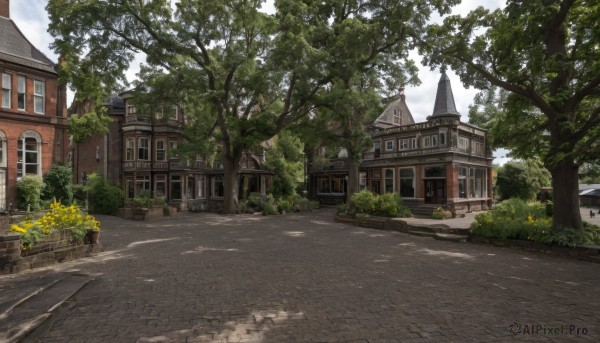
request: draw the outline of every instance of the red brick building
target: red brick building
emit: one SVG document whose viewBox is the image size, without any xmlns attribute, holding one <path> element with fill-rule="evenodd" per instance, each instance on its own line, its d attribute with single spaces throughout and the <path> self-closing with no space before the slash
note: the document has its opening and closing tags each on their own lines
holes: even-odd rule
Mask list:
<svg viewBox="0 0 600 343">
<path fill-rule="evenodd" d="M 405 97 L 403 93 L 391 99 L 384 111 L 373 124 L 370 134 L 373 144 L 373 148 L 363 154 L 360 169 L 360 189 L 368 189 L 377 194 L 396 193 L 402 197 L 403 203 L 411 208 L 415 214 L 430 215 L 435 207 L 447 207 L 456 214 L 487 209 L 492 206 L 493 157 L 486 144 L 486 131 L 470 124 L 461 122 L 459 113 L 456 109 L 449 78 L 444 72 L 439 81 L 432 115 L 424 122 L 416 123 L 405 101 Z M 310 192 L 323 203 L 337 204 L 346 200 L 346 179 L 348 172 L 344 156 L 340 155 L 325 168 L 313 164 L 311 168 Z"/>
<path fill-rule="evenodd" d="M 18 207 L 17 198 L 16 183 L 24 174 L 36 174 L 41 176 L 51 168 L 53 164 L 66 162 L 66 148 L 68 143 L 66 129 L 66 88 L 58 83 L 57 65 L 30 43 L 10 18 L 10 0 L 0 0 L 0 70 L 2 89 L 0 109 L 0 211 Z"/>
</svg>

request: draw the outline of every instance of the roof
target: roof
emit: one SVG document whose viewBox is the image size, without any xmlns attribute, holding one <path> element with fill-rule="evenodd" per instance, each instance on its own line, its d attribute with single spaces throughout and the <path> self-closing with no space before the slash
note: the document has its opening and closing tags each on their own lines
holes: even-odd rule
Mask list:
<svg viewBox="0 0 600 343">
<path fill-rule="evenodd" d="M 431 118 L 446 116 L 459 116 L 460 118 L 460 113 L 456 109 L 455 103 L 451 86 L 450 80 L 445 71 L 446 70 L 442 70 L 442 74 L 440 79 L 438 85 L 433 113 L 430 117 Z"/>
<path fill-rule="evenodd" d="M 56 73 L 55 68 L 56 64 L 34 46 L 29 41 L 22 33 L 11 19 L 0 16 L 0 59 L 13 63 L 54 73 Z"/>
<path fill-rule="evenodd" d="M 415 122 L 409 109 L 405 101 L 405 96 L 402 89 L 401 89 L 399 94 L 391 98 L 391 100 L 388 104 L 385 109 L 379 117 L 374 121 L 373 125 L 377 127 L 385 129 L 395 127 L 414 124 Z"/>
</svg>

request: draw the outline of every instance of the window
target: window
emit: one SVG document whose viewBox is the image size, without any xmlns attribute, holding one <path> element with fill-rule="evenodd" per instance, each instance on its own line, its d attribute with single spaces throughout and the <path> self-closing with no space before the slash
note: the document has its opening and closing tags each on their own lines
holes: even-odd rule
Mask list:
<svg viewBox="0 0 600 343">
<path fill-rule="evenodd" d="M 177 120 L 178 116 L 178 109 L 176 105 L 173 105 L 171 110 L 171 114 L 170 118 L 173 120 Z"/>
<path fill-rule="evenodd" d="M 135 142 L 134 138 L 131 137 L 126 139 L 126 160 L 128 161 L 132 161 L 134 160 Z"/>
<path fill-rule="evenodd" d="M 30 174 L 41 175 L 40 164 L 41 157 L 40 150 L 40 144 L 41 138 L 37 133 L 30 131 L 26 131 L 18 141 L 17 148 L 17 177 L 19 178 L 26 174 Z"/>
<path fill-rule="evenodd" d="M 165 141 L 163 140 L 157 140 L 156 143 L 156 160 L 159 161 L 165 161 L 166 159 L 166 152 Z"/>
<path fill-rule="evenodd" d="M 409 139 L 400 139 L 398 142 L 398 149 L 401 150 L 405 150 L 409 149 Z"/>
<path fill-rule="evenodd" d="M 385 142 L 386 151 L 393 151 L 394 149 L 394 142 L 393 140 L 389 140 Z"/>
<path fill-rule="evenodd" d="M 469 174 L 470 196 L 472 198 L 481 198 L 487 195 L 485 177 L 485 170 L 476 168 L 470 168 Z"/>
<path fill-rule="evenodd" d="M 334 176 L 332 177 L 331 186 L 331 193 L 344 193 L 345 191 L 345 178 L 342 176 Z"/>
<path fill-rule="evenodd" d="M 458 139 L 458 149 L 464 151 L 468 151 L 469 145 L 469 139 L 465 137 L 459 136 Z"/>
<path fill-rule="evenodd" d="M 170 200 L 181 200 L 182 198 L 182 176 L 178 175 L 173 175 L 171 176 L 170 185 Z"/>
<path fill-rule="evenodd" d="M 440 145 L 445 145 L 446 143 L 446 133 L 440 133 L 439 136 Z"/>
<path fill-rule="evenodd" d="M 166 193 L 166 175 L 156 175 L 155 178 L 155 197 L 164 197 Z"/>
<path fill-rule="evenodd" d="M 40 114 L 44 114 L 45 112 L 45 82 L 36 80 L 34 82 L 34 112 Z"/>
<path fill-rule="evenodd" d="M 326 176 L 320 176 L 318 179 L 318 193 L 330 193 L 330 185 L 329 178 Z"/>
<path fill-rule="evenodd" d="M 135 106 L 133 105 L 128 105 L 127 108 L 127 114 L 132 115 L 136 114 L 137 112 L 137 110 Z"/>
<path fill-rule="evenodd" d="M 3 131 L 0 131 L 0 167 L 6 167 L 7 163 L 6 158 L 6 148 L 7 150 L 6 143 L 6 137 Z"/>
<path fill-rule="evenodd" d="M 467 198 L 467 168 L 463 167 L 460 167 L 459 169 L 458 184 L 459 198 Z"/>
<path fill-rule="evenodd" d="M 394 191 L 394 170 L 392 169 L 385 169 L 384 171 L 384 175 L 385 179 L 384 181 L 385 189 L 385 193 L 393 193 Z"/>
<path fill-rule="evenodd" d="M 136 196 L 144 195 L 149 196 L 150 196 L 150 177 L 149 175 L 141 176 L 137 175 L 139 176 L 136 176 L 135 185 L 135 192 Z"/>
<path fill-rule="evenodd" d="M 398 108 L 394 108 L 393 123 L 398 125 L 401 124 L 402 112 L 403 111 L 396 109 Z"/>
<path fill-rule="evenodd" d="M 216 176 L 212 178 L 212 196 L 215 197 L 223 197 L 224 195 L 224 185 L 223 176 Z"/>
<path fill-rule="evenodd" d="M 401 197 L 406 198 L 415 198 L 415 179 L 414 175 L 415 173 L 413 168 L 399 168 L 400 180 L 400 193 Z"/>
<path fill-rule="evenodd" d="M 373 142 L 373 150 L 376 151 L 380 150 L 380 142 Z"/>
<path fill-rule="evenodd" d="M 149 160 L 149 139 L 146 137 L 140 137 L 138 140 L 138 160 Z"/>
<path fill-rule="evenodd" d="M 428 136 L 424 136 L 423 139 L 423 145 L 425 148 L 438 146 L 437 145 L 438 143 L 438 139 L 437 135 L 432 135 Z"/>
<path fill-rule="evenodd" d="M 473 140 L 472 143 L 472 153 L 478 155 L 484 155 L 484 143 L 482 142 Z"/>
<path fill-rule="evenodd" d="M 367 188 L 367 176 L 366 172 L 360 172 L 359 175 L 359 191 L 366 190 Z"/>
<path fill-rule="evenodd" d="M 197 190 L 197 198 L 204 198 L 205 196 L 205 176 L 201 175 L 202 176 L 197 176 L 196 184 Z"/>
<path fill-rule="evenodd" d="M 26 78 L 23 76 L 18 76 L 18 94 L 17 98 L 18 110 L 26 110 Z"/>
<path fill-rule="evenodd" d="M 415 138 L 411 138 L 410 141 L 410 148 L 412 149 L 416 149 L 417 147 L 417 139 Z"/>
<path fill-rule="evenodd" d="M 169 141 L 169 157 L 172 158 L 177 158 L 178 156 L 175 152 L 175 151 L 177 148 L 178 142 L 176 141 Z"/>
<path fill-rule="evenodd" d="M 12 88 L 12 76 L 9 74 L 2 74 L 2 107 L 5 108 L 11 108 Z"/>
</svg>

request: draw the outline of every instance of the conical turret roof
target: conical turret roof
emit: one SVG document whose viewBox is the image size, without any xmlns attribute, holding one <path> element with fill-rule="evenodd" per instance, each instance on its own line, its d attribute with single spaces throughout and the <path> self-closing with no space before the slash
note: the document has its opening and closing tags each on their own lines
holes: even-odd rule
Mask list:
<svg viewBox="0 0 600 343">
<path fill-rule="evenodd" d="M 460 113 L 456 109 L 455 103 L 451 86 L 450 80 L 445 71 L 446 70 L 442 70 L 442 75 L 439 81 L 437 90 L 435 103 L 432 116 L 429 118 L 434 118 L 446 116 L 456 116 L 460 117 Z"/>
</svg>

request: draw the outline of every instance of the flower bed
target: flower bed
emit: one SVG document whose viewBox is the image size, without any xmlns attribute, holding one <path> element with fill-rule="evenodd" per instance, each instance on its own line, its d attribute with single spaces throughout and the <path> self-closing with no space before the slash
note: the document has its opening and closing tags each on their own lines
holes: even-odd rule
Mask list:
<svg viewBox="0 0 600 343">
<path fill-rule="evenodd" d="M 88 241 L 95 231 L 100 231 L 100 224 L 93 216 L 85 214 L 82 210 L 74 206 L 65 206 L 58 202 L 55 202 L 50 205 L 50 210 L 39 217 L 31 216 L 16 224 L 11 225 L 9 232 L 20 234 L 21 255 L 25 256 L 83 244 L 87 237 Z"/>
</svg>

